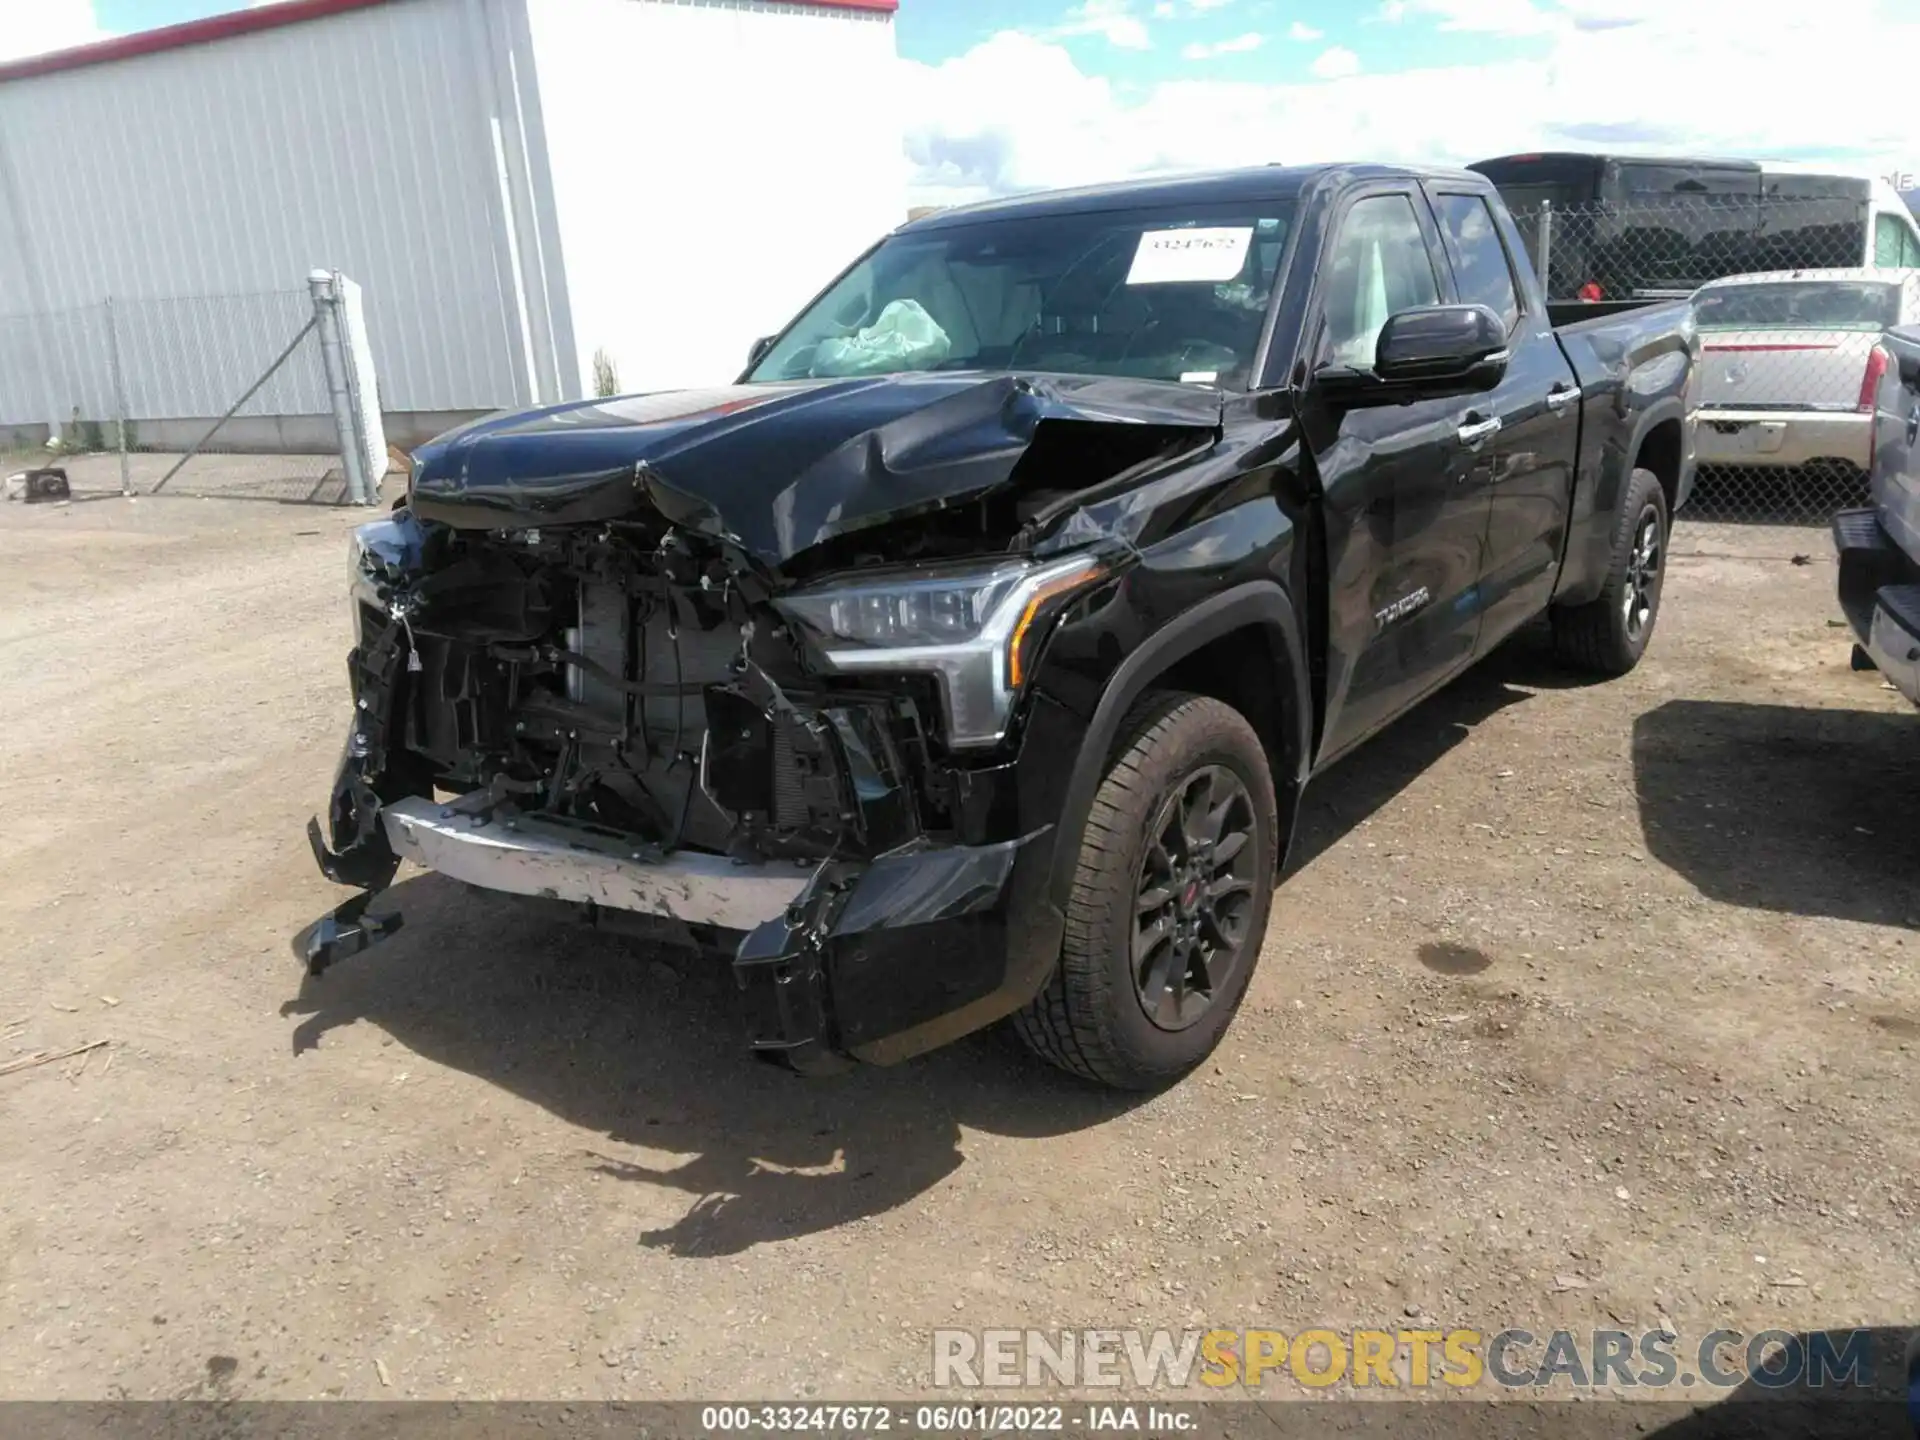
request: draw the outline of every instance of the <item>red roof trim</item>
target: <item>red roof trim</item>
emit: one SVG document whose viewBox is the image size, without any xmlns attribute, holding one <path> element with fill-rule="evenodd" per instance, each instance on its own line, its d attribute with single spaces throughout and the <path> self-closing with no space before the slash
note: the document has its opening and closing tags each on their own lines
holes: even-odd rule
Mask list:
<svg viewBox="0 0 1920 1440">
<path fill-rule="evenodd" d="M 134 33 L 79 47 L 30 57 L 0 65 L 0 82 L 90 66 L 188 46 L 197 45 L 382 4 L 388 0 L 289 0 L 285 2 Z"/>
<path fill-rule="evenodd" d="M 388 3 L 393 0 L 284 0 L 278 3 L 126 35 L 77 47 L 0 64 L 0 82 L 66 71 L 216 41 Z M 813 8 L 896 14 L 900 0 L 780 0 L 784 3 Z"/>
</svg>

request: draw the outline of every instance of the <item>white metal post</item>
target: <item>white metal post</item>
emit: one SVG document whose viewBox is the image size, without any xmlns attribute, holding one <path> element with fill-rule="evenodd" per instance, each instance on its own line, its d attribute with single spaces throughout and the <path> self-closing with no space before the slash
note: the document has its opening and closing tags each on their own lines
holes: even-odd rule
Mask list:
<svg viewBox="0 0 1920 1440">
<path fill-rule="evenodd" d="M 366 503 L 376 503 L 386 470 L 388 455 L 375 368 L 361 287 L 342 273 L 333 272 L 333 288 L 342 359 L 345 366 L 354 427 L 355 444 L 362 463 L 366 486 Z"/>
<path fill-rule="evenodd" d="M 337 288 L 331 272 L 317 269 L 309 274 L 309 287 L 313 300 L 323 365 L 349 499 L 354 504 L 372 504 L 375 498 L 368 482 L 355 419 L 348 370 L 342 347 Z"/>
<path fill-rule="evenodd" d="M 1549 300 L 1555 299 L 1549 280 L 1553 238 L 1553 213 L 1551 200 L 1543 199 L 1540 207 L 1537 240 L 1537 258 L 1536 269 L 1543 292 Z"/>
</svg>

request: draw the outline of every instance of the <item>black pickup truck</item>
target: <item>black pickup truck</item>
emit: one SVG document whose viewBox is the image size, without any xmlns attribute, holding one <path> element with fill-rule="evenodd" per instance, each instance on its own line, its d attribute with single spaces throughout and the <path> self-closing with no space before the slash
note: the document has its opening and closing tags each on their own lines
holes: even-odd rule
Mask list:
<svg viewBox="0 0 1920 1440">
<path fill-rule="evenodd" d="M 1308 779 L 1546 611 L 1568 662 L 1615 676 L 1638 662 L 1658 617 L 1668 524 L 1691 485 L 1694 334 L 1684 303 L 1555 327 L 1511 220 L 1489 182 L 1473 174 L 1360 165 L 1253 170 L 1033 196 L 940 213 L 899 229 L 861 257 L 724 388 L 586 401 L 478 420 L 419 450 L 406 497 L 353 540 L 353 719 L 325 825 L 308 827 L 322 871 L 361 892 L 312 928 L 303 950 L 315 975 L 398 924 L 367 909 L 405 859 L 477 886 L 569 903 L 597 923 L 644 917 L 730 955 L 753 1049 L 805 1072 L 901 1060 L 1005 1018 L 1049 1061 L 1115 1087 L 1157 1087 L 1196 1065 L 1217 1044 L 1247 988 Z"/>
</svg>

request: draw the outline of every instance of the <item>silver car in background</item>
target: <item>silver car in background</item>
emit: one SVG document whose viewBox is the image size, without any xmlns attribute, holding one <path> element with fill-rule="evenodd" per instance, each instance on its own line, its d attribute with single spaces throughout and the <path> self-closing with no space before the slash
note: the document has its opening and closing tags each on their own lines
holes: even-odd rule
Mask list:
<svg viewBox="0 0 1920 1440">
<path fill-rule="evenodd" d="M 1888 329 L 1920 322 L 1920 269 L 1859 268 L 1750 274 L 1713 281 L 1696 291 L 1692 300 L 1703 344 L 1698 421 L 1698 460 L 1702 466 L 1793 467 L 1840 464 L 1864 477 L 1872 467 L 1875 398 L 1888 358 L 1877 343 Z"/>
</svg>

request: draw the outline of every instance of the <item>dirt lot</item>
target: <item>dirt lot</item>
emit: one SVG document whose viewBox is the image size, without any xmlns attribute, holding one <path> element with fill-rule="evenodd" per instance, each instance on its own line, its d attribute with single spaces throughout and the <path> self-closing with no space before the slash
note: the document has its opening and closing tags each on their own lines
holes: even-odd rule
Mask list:
<svg viewBox="0 0 1920 1440">
<path fill-rule="evenodd" d="M 264 500 L 335 505 L 345 503 L 347 487 L 339 455 L 225 453 L 216 449 L 187 456 L 173 452 L 139 451 L 129 454 L 124 481 L 119 455 L 111 451 L 58 457 L 39 452 L 0 452 L 0 474 L 52 465 L 66 470 L 73 494 L 88 501 L 123 493 L 123 484 L 134 496 L 149 497 L 164 487 L 164 497 Z"/>
<path fill-rule="evenodd" d="M 1785 1328 L 1920 1324 L 1920 718 L 1847 662 L 1826 538 L 1816 531 L 1683 525 L 1660 633 L 1637 675 L 1613 686 L 1571 687 L 1527 637 L 1322 779 L 1249 1001 L 1214 1065 L 1162 1097 L 1120 1102 L 1056 1076 L 993 1035 L 893 1071 L 804 1083 L 747 1059 L 725 975 L 415 875 L 396 888 L 408 928 L 386 947 L 305 983 L 288 940 L 343 894 L 316 874 L 301 827 L 323 798 L 344 730 L 344 512 L 259 503 L 114 500 L 0 513 L 0 876 L 0 1060 L 107 1038 L 87 1058 L 0 1075 L 0 1393 L 11 1397 L 884 1396 L 925 1391 L 933 1326 L 1516 1324 Z"/>
</svg>

